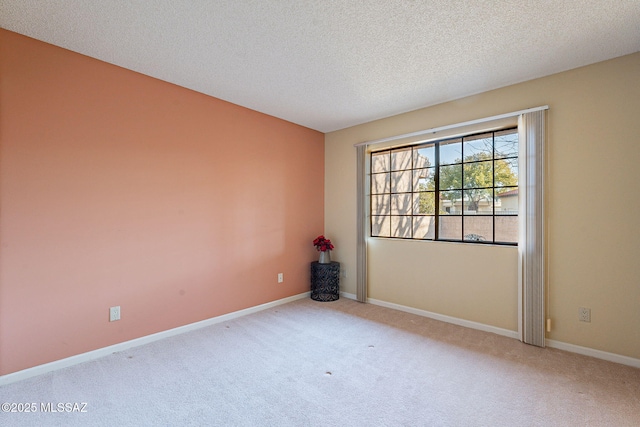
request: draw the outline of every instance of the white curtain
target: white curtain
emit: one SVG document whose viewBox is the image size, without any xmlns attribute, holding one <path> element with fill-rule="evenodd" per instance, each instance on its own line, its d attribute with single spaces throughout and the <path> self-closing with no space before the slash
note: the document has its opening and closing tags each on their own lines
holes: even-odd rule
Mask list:
<svg viewBox="0 0 640 427">
<path fill-rule="evenodd" d="M 366 302 L 367 298 L 367 294 L 366 239 L 366 222 L 367 217 L 365 205 L 367 192 L 365 187 L 366 183 L 366 145 L 356 146 L 357 160 L 357 235 L 356 272 L 356 296 L 358 301 L 362 302 Z"/>
<path fill-rule="evenodd" d="M 545 110 L 524 113 L 519 117 L 520 151 L 520 231 L 519 249 L 520 263 L 521 322 L 520 329 L 522 341 L 529 344 L 545 347 L 545 245 L 544 200 L 545 116 Z"/>
</svg>

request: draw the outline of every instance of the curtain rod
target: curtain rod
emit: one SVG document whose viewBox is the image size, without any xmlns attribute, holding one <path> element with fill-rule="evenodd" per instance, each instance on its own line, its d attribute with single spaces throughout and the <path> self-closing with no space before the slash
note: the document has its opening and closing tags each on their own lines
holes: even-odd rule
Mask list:
<svg viewBox="0 0 640 427">
<path fill-rule="evenodd" d="M 354 144 L 355 147 L 366 145 L 372 145 L 412 137 L 436 133 L 440 131 L 477 124 L 521 115 L 526 113 L 549 109 L 548 105 L 536 107 L 503 114 L 459 123 L 455 124 L 447 125 L 429 129 L 383 138 Z"/>
</svg>

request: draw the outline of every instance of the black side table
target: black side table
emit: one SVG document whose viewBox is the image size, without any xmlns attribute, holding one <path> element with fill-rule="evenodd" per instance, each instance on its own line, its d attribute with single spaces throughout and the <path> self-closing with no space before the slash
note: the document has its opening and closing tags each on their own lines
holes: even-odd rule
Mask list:
<svg viewBox="0 0 640 427">
<path fill-rule="evenodd" d="M 339 286 L 340 262 L 332 262 L 329 264 L 321 264 L 316 261 L 311 263 L 311 299 L 318 301 L 334 301 L 339 299 Z"/>
</svg>

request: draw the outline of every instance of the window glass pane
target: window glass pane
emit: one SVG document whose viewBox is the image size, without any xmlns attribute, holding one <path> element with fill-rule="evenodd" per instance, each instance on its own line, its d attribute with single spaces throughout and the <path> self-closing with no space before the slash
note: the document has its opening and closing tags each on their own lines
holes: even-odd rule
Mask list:
<svg viewBox="0 0 640 427">
<path fill-rule="evenodd" d="M 494 140 L 495 148 L 495 158 L 514 157 L 518 157 L 518 135 L 517 130 L 510 130 L 496 132 Z"/>
<path fill-rule="evenodd" d="M 462 240 L 462 217 L 458 216 L 441 216 L 439 220 L 439 235 L 440 239 Z"/>
<path fill-rule="evenodd" d="M 440 146 L 440 156 L 439 160 L 441 165 L 459 163 L 462 161 L 462 146 L 461 139 L 454 139 L 454 140 L 443 142 Z"/>
<path fill-rule="evenodd" d="M 458 189 L 462 188 L 462 164 L 457 164 L 459 165 L 443 166 L 440 167 L 440 178 L 439 185 L 441 190 L 454 189 Z"/>
<path fill-rule="evenodd" d="M 493 215 L 493 189 L 475 189 L 473 190 L 465 190 L 463 193 L 463 206 L 465 215 L 474 215 L 476 214 Z"/>
<path fill-rule="evenodd" d="M 413 238 L 418 239 L 429 239 L 433 240 L 435 237 L 435 216 L 413 216 Z"/>
<path fill-rule="evenodd" d="M 371 211 L 372 215 L 388 215 L 390 212 L 390 195 L 371 195 Z"/>
<path fill-rule="evenodd" d="M 404 171 L 391 172 L 391 193 L 397 193 L 412 192 L 412 170 L 402 170 Z"/>
<path fill-rule="evenodd" d="M 435 190 L 435 168 L 431 168 L 417 169 L 413 171 L 413 191 Z"/>
<path fill-rule="evenodd" d="M 493 216 L 466 216 L 464 219 L 464 241 L 493 241 Z"/>
<path fill-rule="evenodd" d="M 518 184 L 518 159 L 510 158 L 508 159 L 500 159 L 495 161 L 495 186 L 512 186 Z"/>
<path fill-rule="evenodd" d="M 493 155 L 493 141 L 492 134 L 476 135 L 464 138 L 463 151 L 464 157 L 464 161 L 471 161 L 492 159 Z"/>
<path fill-rule="evenodd" d="M 435 192 L 421 192 L 419 193 L 413 193 L 414 200 L 413 207 L 413 213 L 416 215 L 435 215 Z"/>
<path fill-rule="evenodd" d="M 401 238 L 410 238 L 412 231 L 412 216 L 391 216 L 391 236 Z"/>
<path fill-rule="evenodd" d="M 414 157 L 414 161 L 413 168 L 424 168 L 435 165 L 435 146 L 432 144 L 427 146 L 420 146 L 414 149 L 413 153 Z"/>
<path fill-rule="evenodd" d="M 495 241 L 502 243 L 518 243 L 518 227 L 519 221 L 518 216 L 495 216 Z"/>
<path fill-rule="evenodd" d="M 482 161 L 484 162 L 464 163 L 464 188 L 484 188 L 493 186 L 493 161 Z"/>
<path fill-rule="evenodd" d="M 503 131 L 492 132 L 435 142 L 430 142 L 372 153 L 370 178 L 371 226 L 373 236 L 421 239 L 436 239 L 471 242 L 492 242 L 495 235 L 497 243 L 518 244 L 518 134 L 516 128 Z M 434 229 L 437 221 L 439 228 Z"/>
<path fill-rule="evenodd" d="M 412 154 L 412 148 L 405 148 L 407 149 L 395 150 L 391 151 L 391 170 L 395 170 L 410 169 L 412 166 L 411 156 Z"/>
<path fill-rule="evenodd" d="M 411 214 L 412 210 L 412 194 L 391 194 L 391 215 L 407 215 Z"/>
<path fill-rule="evenodd" d="M 385 151 L 383 152 L 371 153 L 371 172 L 374 173 L 382 172 L 386 172 L 390 170 L 390 151 Z"/>
<path fill-rule="evenodd" d="M 456 190 L 454 191 L 444 191 L 440 192 L 440 214 L 445 215 L 462 215 L 462 209 L 461 190 Z"/>
<path fill-rule="evenodd" d="M 510 187 L 506 188 L 500 188 L 496 189 L 496 208 L 495 215 L 517 215 L 519 211 L 518 188 L 516 187 Z"/>
<path fill-rule="evenodd" d="M 389 193 L 390 177 L 390 173 L 383 173 L 381 174 L 373 174 L 371 178 L 371 194 Z"/>
<path fill-rule="evenodd" d="M 391 221 L 390 216 L 372 216 L 371 231 L 371 235 L 375 237 L 390 237 L 390 231 Z"/>
</svg>

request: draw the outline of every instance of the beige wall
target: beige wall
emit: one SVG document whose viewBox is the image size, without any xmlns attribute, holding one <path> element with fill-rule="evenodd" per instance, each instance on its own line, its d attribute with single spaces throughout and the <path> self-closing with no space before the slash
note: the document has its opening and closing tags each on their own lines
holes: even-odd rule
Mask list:
<svg viewBox="0 0 640 427">
<path fill-rule="evenodd" d="M 640 53 L 631 55 L 515 85 L 327 134 L 325 138 L 325 234 L 337 244 L 333 259 L 341 261 L 348 274 L 341 284 L 344 291 L 355 294 L 356 178 L 355 143 L 461 122 L 548 104 L 548 121 L 546 215 L 548 239 L 548 257 L 549 315 L 554 323 L 549 339 L 640 359 L 640 231 L 637 220 L 640 209 L 640 193 L 636 190 L 640 179 Z M 517 250 L 512 247 L 481 247 L 441 242 L 422 242 L 369 239 L 369 297 L 515 331 L 517 327 Z M 592 323 L 578 322 L 578 306 L 592 309 Z"/>
</svg>

